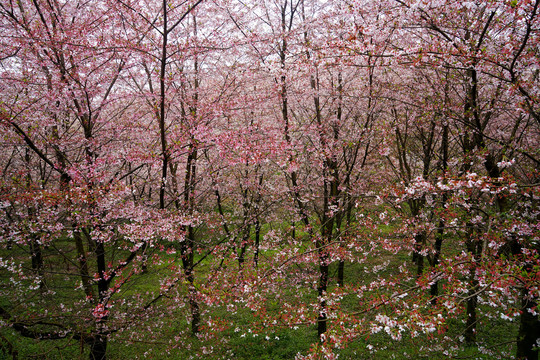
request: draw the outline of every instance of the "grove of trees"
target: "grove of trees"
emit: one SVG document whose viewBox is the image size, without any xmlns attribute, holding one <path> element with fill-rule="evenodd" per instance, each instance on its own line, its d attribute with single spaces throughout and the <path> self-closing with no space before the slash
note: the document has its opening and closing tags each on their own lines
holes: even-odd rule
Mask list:
<svg viewBox="0 0 540 360">
<path fill-rule="evenodd" d="M 279 345 L 280 336 L 306 336 L 308 344 L 291 354 L 264 358 L 332 359 L 358 352 L 375 358 L 393 344 L 407 343 L 410 358 L 464 357 L 537 359 L 540 345 L 540 113 L 540 0 L 357 0 L 0 0 L 0 354 L 6 358 L 128 358 L 117 349 L 138 348 L 129 358 L 240 358 L 239 352 L 255 339 Z"/>
</svg>

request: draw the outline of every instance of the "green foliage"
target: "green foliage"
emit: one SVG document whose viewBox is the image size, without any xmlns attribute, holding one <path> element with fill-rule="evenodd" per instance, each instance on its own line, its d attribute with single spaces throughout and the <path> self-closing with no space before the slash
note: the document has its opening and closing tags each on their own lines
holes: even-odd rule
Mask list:
<svg viewBox="0 0 540 360">
<path fill-rule="evenodd" d="M 145 335 L 135 340 L 130 339 L 127 334 L 114 335 L 108 343 L 108 359 L 197 359 L 203 354 L 205 359 L 293 359 L 297 354 L 306 355 L 316 341 L 317 330 L 314 325 L 300 326 L 296 328 L 276 327 L 250 332 L 256 315 L 251 309 L 240 308 L 233 313 L 220 306 L 208 308 L 210 316 L 230 325 L 223 330 L 205 338 L 212 329 L 205 329 L 200 338 L 189 337 L 189 325 L 186 320 L 187 308 L 180 308 L 167 318 L 159 318 L 160 324 L 152 317 L 137 324 L 130 330 Z M 360 334 L 343 349 L 333 349 L 343 359 L 441 359 L 453 356 L 483 359 L 499 359 L 513 355 L 515 344 L 504 340 L 514 340 L 518 324 L 499 319 L 489 319 L 480 312 L 478 330 L 478 347 L 466 347 L 460 339 L 463 332 L 463 323 L 458 319 L 449 320 L 444 333 L 418 336 L 414 338 L 406 336 L 400 341 L 395 341 L 383 332 L 375 334 Z M 89 346 L 82 346 L 77 340 L 47 341 L 34 340 L 21 337 L 11 329 L 2 327 L 1 334 L 19 352 L 19 359 L 87 359 Z M 364 263 L 346 263 L 345 284 L 366 284 L 380 278 L 391 278 L 399 272 L 398 267 L 405 263 L 410 264 L 410 254 L 403 252 L 395 254 L 383 251 L 376 256 L 367 258 Z M 122 291 L 123 296 L 128 298 L 137 295 L 150 299 L 159 292 L 159 280 L 166 274 L 171 274 L 170 263 L 179 263 L 177 254 L 163 255 L 161 264 L 150 264 L 147 272 L 134 275 L 129 286 Z M 51 277 L 49 281 L 58 289 L 55 299 L 70 297 L 76 284 L 76 277 L 69 279 Z M 352 313 L 359 310 L 359 298 L 354 294 L 346 294 L 340 299 L 341 310 Z M 282 310 L 279 299 L 267 299 L 267 310 L 270 317 L 278 315 Z M 201 279 L 207 276 L 213 259 L 209 256 L 198 266 L 196 274 Z M 337 262 L 330 266 L 330 290 L 336 286 Z M 315 301 L 316 293 L 307 289 L 302 300 L 308 303 Z M 381 235 L 391 235 L 394 230 L 391 225 L 384 225 L 378 228 Z M 438 346 L 438 338 L 449 344 L 448 339 L 453 339 L 453 349 Z M 451 245 L 455 240 L 449 237 L 445 243 L 449 248 L 446 253 L 459 250 Z M 182 336 L 185 340 L 181 347 L 175 347 L 174 336 Z M 281 295 L 292 298 L 298 295 L 293 288 Z M 389 264 L 376 273 L 369 270 L 384 263 Z M 11 359 L 4 348 L 0 353 L 0 359 Z M 260 256 L 273 256 L 277 250 L 267 250 Z M 368 312 L 362 315 L 368 320 L 374 315 Z M 166 306 L 168 299 L 163 299 L 159 306 Z M 67 250 L 70 244 L 66 242 L 60 245 Z M 1 299 L 0 303 L 5 307 L 7 299 Z M 479 307 L 488 315 L 490 309 Z M 180 296 L 186 290 L 179 286 Z M 208 354 L 204 353 L 209 349 L 213 350 Z"/>
<path fill-rule="evenodd" d="M 316 330 L 314 328 L 309 331 L 301 330 L 284 330 L 270 333 L 266 335 L 259 335 L 255 337 L 250 335 L 242 337 L 238 335 L 230 339 L 230 348 L 235 359 L 262 359 L 266 360 L 293 359 L 297 353 L 305 353 L 309 348 L 316 334 Z"/>
</svg>

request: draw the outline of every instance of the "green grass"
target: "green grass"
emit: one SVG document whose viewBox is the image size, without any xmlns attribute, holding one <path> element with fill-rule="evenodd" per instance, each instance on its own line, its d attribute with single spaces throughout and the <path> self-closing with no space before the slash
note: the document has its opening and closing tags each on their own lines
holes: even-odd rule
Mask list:
<svg viewBox="0 0 540 360">
<path fill-rule="evenodd" d="M 108 345 L 108 359 L 113 359 L 220 359 L 293 359 L 296 354 L 306 354 L 317 340 L 314 319 L 310 325 L 301 325 L 296 328 L 274 326 L 252 332 L 248 332 L 258 320 L 252 310 L 240 307 L 234 314 L 221 306 L 208 307 L 200 304 L 204 313 L 203 322 L 210 317 L 228 325 L 224 330 L 211 336 L 212 329 L 205 329 L 200 338 L 189 336 L 189 325 L 186 319 L 188 308 L 180 308 L 165 317 L 156 316 L 144 321 L 134 321 L 129 331 L 113 335 Z M 507 358 L 513 356 L 515 345 L 511 342 L 516 338 L 517 325 L 498 318 L 492 320 L 480 315 L 478 330 L 478 347 L 466 347 L 459 339 L 464 327 L 460 318 L 448 320 L 448 328 L 444 334 L 422 335 L 415 338 L 405 335 L 401 341 L 394 341 L 384 332 L 374 334 L 360 333 L 342 349 L 333 350 L 343 359 L 443 359 L 453 356 L 460 358 L 485 359 Z M 7 342 L 19 352 L 19 359 L 87 359 L 89 348 L 75 340 L 40 341 L 22 337 L 12 329 L 3 326 L 0 330 L 1 340 L 0 359 L 12 359 L 7 353 Z M 376 256 L 368 258 L 365 263 L 347 263 L 345 270 L 345 284 L 366 284 L 378 278 L 394 279 L 398 274 L 400 266 L 406 261 L 410 270 L 414 272 L 414 266 L 410 261 L 410 255 L 402 252 L 397 254 L 381 251 Z M 146 302 L 159 293 L 159 279 L 172 273 L 166 261 L 163 265 L 150 265 L 147 272 L 133 276 L 128 286 L 122 288 L 121 296 L 127 298 L 141 294 Z M 78 280 L 76 276 L 55 275 L 51 272 L 46 282 L 58 292 L 53 297 L 45 299 L 45 306 L 52 306 L 60 299 L 68 304 L 73 298 L 73 290 Z M 316 302 L 316 290 L 305 288 L 300 294 L 296 288 L 286 288 L 285 281 L 282 296 L 292 301 Z M 340 302 L 341 310 L 354 313 L 363 309 L 358 297 L 353 293 L 343 296 Z M 208 275 L 214 260 L 210 255 L 196 269 L 197 282 L 201 282 Z M 278 316 L 281 310 L 279 300 L 268 298 L 266 306 L 269 316 Z M 337 263 L 330 266 L 330 291 L 336 287 Z M 317 266 L 304 264 L 299 268 L 292 264 L 290 268 L 299 271 L 316 271 Z M 389 261 L 387 267 L 376 273 L 364 270 Z M 156 309 L 165 309 L 173 299 L 163 298 Z M 275 254 L 276 250 L 269 250 L 261 254 L 261 261 Z M 369 311 L 362 315 L 366 321 L 373 318 L 375 311 Z M 2 307 L 8 307 L 11 303 L 6 299 L 0 299 Z M 380 233 L 391 234 L 391 227 L 383 227 Z M 179 285 L 179 297 L 186 294 L 185 287 Z M 180 336 L 183 340 L 182 346 L 176 341 L 174 336 Z M 166 260 L 173 261 L 176 255 L 165 255 Z M 136 340 L 128 335 L 133 332 L 140 335 Z M 54 261 L 54 254 L 48 254 L 48 261 Z M 491 309 L 481 306 L 482 311 L 489 313 Z M 452 251 L 450 240 L 444 244 Z M 58 244 L 68 249 L 70 243 Z M 297 229 L 297 237 L 302 235 L 301 229 Z M 391 292 L 391 288 L 379 290 Z M 42 306 L 38 301 L 34 306 Z M 306 241 L 306 248 L 311 245 Z M 124 254 L 118 253 L 120 259 Z"/>
</svg>

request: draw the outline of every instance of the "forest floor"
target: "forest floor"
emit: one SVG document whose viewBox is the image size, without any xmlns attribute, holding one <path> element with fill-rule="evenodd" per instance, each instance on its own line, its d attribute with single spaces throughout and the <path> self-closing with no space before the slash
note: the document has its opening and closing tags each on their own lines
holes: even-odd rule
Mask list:
<svg viewBox="0 0 540 360">
<path fill-rule="evenodd" d="M 259 318 L 257 313 L 247 308 L 239 308 L 233 313 L 223 306 L 203 309 L 203 324 L 210 316 L 215 323 L 230 324 L 211 337 L 212 329 L 205 327 L 199 337 L 189 336 L 188 311 L 186 307 L 178 309 L 175 317 L 163 319 L 157 325 L 152 319 L 129 331 L 144 334 L 136 339 L 124 333 L 115 334 L 108 343 L 108 360 L 139 359 L 275 359 L 293 359 L 298 355 L 307 355 L 312 347 L 317 344 L 317 330 L 315 322 L 290 326 L 274 327 L 252 333 L 249 329 Z M 511 358 L 514 353 L 517 324 L 499 319 L 491 319 L 482 315 L 480 306 L 477 339 L 477 346 L 466 346 L 461 342 L 464 326 L 463 321 L 454 320 L 448 322 L 445 334 L 422 335 L 412 338 L 406 335 L 399 341 L 392 340 L 384 331 L 374 334 L 365 334 L 357 336 L 342 349 L 335 349 L 334 353 L 341 359 L 499 359 Z M 88 347 L 74 340 L 39 341 L 18 336 L 12 329 L 1 327 L 0 332 L 0 360 L 11 359 L 6 343 L 18 350 L 18 359 L 88 359 Z M 392 277 L 397 276 L 398 268 L 405 263 L 412 265 L 409 254 L 402 253 L 394 254 L 388 253 L 383 256 L 368 258 L 364 263 L 346 264 L 345 284 L 369 283 L 376 276 Z M 159 273 L 169 271 L 166 265 L 151 269 L 146 273 L 138 275 L 139 279 L 126 292 L 145 294 L 154 294 L 159 291 Z M 354 294 L 342 296 L 341 303 L 342 309 L 358 310 L 358 297 Z M 269 317 L 277 317 L 282 310 L 279 299 L 266 299 L 272 301 L 273 305 L 265 307 Z M 457 351 L 448 354 L 445 342 L 437 342 L 442 338 L 455 339 Z M 337 263 L 330 266 L 330 290 L 336 287 Z M 316 302 L 316 290 L 308 289 L 303 296 L 306 302 Z M 388 264 L 381 273 L 375 274 L 366 270 L 384 262 Z M 203 265 L 196 270 L 202 275 L 210 268 Z M 367 312 L 361 316 L 374 317 L 372 313 Z M 175 336 L 183 336 L 181 341 L 175 342 Z"/>
</svg>

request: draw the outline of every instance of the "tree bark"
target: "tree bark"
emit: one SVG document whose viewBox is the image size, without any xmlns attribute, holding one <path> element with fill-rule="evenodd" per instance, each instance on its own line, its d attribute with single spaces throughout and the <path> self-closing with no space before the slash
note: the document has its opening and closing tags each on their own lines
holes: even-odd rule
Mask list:
<svg viewBox="0 0 540 360">
<path fill-rule="evenodd" d="M 522 301 L 521 308 L 520 325 L 517 340 L 517 346 L 516 357 L 517 359 L 538 360 L 538 341 L 540 338 L 540 323 L 539 318 L 536 312 L 538 304 L 535 297 L 531 298 L 528 289 L 524 288 L 521 292 Z"/>
<path fill-rule="evenodd" d="M 106 360 L 107 338 L 106 336 L 96 335 L 93 340 L 90 346 L 90 350 L 89 359 L 92 360 Z"/>
<path fill-rule="evenodd" d="M 438 264 L 439 266 L 442 247 L 442 243 L 444 238 L 444 221 L 441 219 L 438 224 L 438 227 L 435 240 L 434 253 L 432 267 L 436 270 Z M 446 178 L 446 174 L 448 166 L 448 150 L 449 146 L 448 135 L 448 126 L 446 123 L 443 127 L 442 142 L 441 146 L 442 158 L 442 163 L 441 165 L 444 178 Z M 430 294 L 432 298 L 432 303 L 435 303 L 437 297 L 439 293 L 439 281 L 435 280 L 432 284 L 430 288 Z M 442 202 L 441 207 L 444 208 L 448 200 L 448 196 L 446 192 L 442 196 Z"/>
<path fill-rule="evenodd" d="M 469 268 L 469 292 L 470 296 L 467 298 L 466 307 L 466 325 L 464 334 L 465 340 L 465 344 L 471 346 L 476 344 L 477 338 L 476 336 L 477 332 L 477 313 L 478 295 L 476 294 L 479 288 L 479 283 L 476 275 L 476 271 L 481 258 L 482 248 L 482 243 L 476 237 L 473 230 L 471 228 L 473 224 L 467 223 L 467 235 L 466 246 L 468 251 L 472 256 Z"/>
<path fill-rule="evenodd" d="M 73 233 L 75 243 L 77 251 L 77 255 L 79 264 L 79 273 L 83 286 L 84 291 L 87 298 L 92 299 L 93 297 L 93 291 L 91 282 L 91 278 L 89 274 L 86 252 L 84 246 L 81 232 L 79 230 L 75 230 Z M 73 226 L 76 228 L 76 225 Z"/>
</svg>

